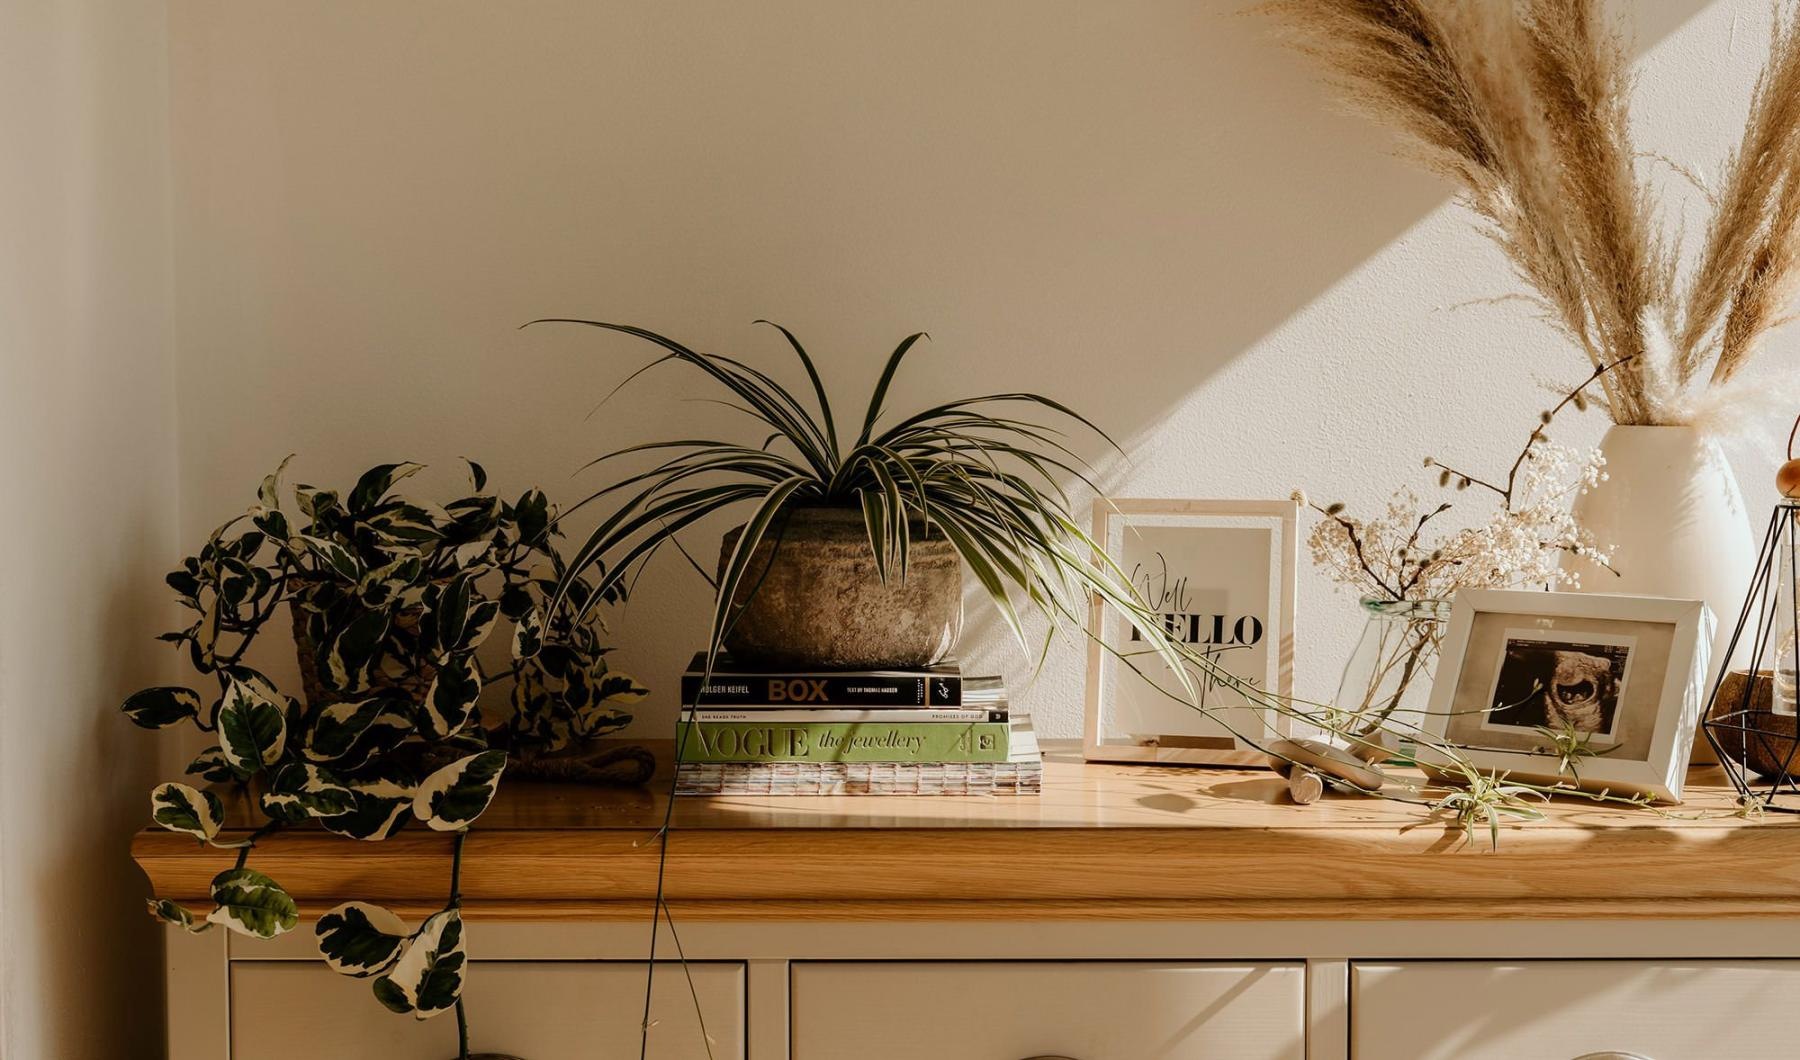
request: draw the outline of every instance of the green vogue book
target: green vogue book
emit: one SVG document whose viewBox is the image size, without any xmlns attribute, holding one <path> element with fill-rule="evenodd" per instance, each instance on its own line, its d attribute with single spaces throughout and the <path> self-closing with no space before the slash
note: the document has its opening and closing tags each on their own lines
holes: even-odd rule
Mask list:
<svg viewBox="0 0 1800 1060">
<path fill-rule="evenodd" d="M 1007 723 L 918 722 L 914 723 L 836 723 L 692 722 L 685 722 L 680 739 L 681 761 L 703 763 L 839 762 L 967 763 L 1008 761 Z"/>
</svg>

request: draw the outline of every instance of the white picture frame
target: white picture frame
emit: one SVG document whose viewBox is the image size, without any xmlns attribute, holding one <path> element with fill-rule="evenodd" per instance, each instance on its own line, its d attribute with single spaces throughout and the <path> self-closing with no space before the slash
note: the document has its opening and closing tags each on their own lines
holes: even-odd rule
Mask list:
<svg viewBox="0 0 1800 1060">
<path fill-rule="evenodd" d="M 1453 761 L 1442 745 L 1448 744 L 1479 769 L 1534 783 L 1570 783 L 1583 789 L 1646 795 L 1658 801 L 1678 804 L 1705 697 L 1714 619 L 1704 602 L 1644 596 L 1499 590 L 1468 590 L 1456 594 L 1417 753 L 1419 763 L 1429 769 L 1446 769 Z M 1538 728 L 1589 733 L 1592 756 L 1581 756 L 1570 773 Z"/>
<path fill-rule="evenodd" d="M 1191 643 L 1218 643 L 1220 663 L 1282 696 L 1292 696 L 1298 507 L 1292 500 L 1182 500 L 1127 498 L 1095 503 L 1094 539 L 1139 585 L 1153 606 L 1166 601 L 1171 622 L 1188 622 Z M 1203 693 L 1217 696 L 1220 722 L 1156 691 L 1154 684 L 1125 665 L 1115 652 L 1130 652 L 1130 622 L 1096 600 L 1090 611 L 1083 754 L 1089 761 L 1246 766 L 1268 764 L 1260 747 L 1290 734 L 1287 717 L 1247 705 L 1239 692 L 1203 687 Z M 1136 661 L 1145 672 L 1173 681 L 1168 666 L 1153 656 Z"/>
</svg>

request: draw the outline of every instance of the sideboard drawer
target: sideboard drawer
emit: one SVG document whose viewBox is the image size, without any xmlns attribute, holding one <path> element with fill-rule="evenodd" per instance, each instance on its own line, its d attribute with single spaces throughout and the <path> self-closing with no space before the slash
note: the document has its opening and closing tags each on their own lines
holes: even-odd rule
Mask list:
<svg viewBox="0 0 1800 1060">
<path fill-rule="evenodd" d="M 1050 1055 L 1085 1060 L 1197 1060 L 1227 1056 L 1239 1060 L 1299 1060 L 1304 1054 L 1305 969 L 1302 964 L 1179 964 L 1144 962 L 819 962 L 792 965 L 792 1060 L 920 1060 L 1003 1060 Z"/>
<path fill-rule="evenodd" d="M 231 1039 L 233 1060 L 444 1060 L 457 1054 L 456 1023 L 453 1012 L 423 1022 L 387 1011 L 370 995 L 370 982 L 337 976 L 318 962 L 243 960 L 231 964 Z M 490 961 L 473 964 L 465 994 L 473 1052 L 511 1053 L 534 1060 L 637 1060 L 645 965 L 631 962 Z M 717 1060 L 744 1058 L 745 978 L 741 963 L 694 963 L 691 968 Z M 653 1002 L 652 1056 L 707 1056 L 680 965 L 659 965 Z"/>
<path fill-rule="evenodd" d="M 1704 961 L 1569 960 L 1508 962 L 1450 961 L 1355 964 L 1352 973 L 1352 1055 L 1362 1060 L 1561 1060 L 1604 1051 L 1630 1053 L 1657 1060 L 1720 1060 L 1725 1057 L 1782 1055 L 1794 1036 L 1794 998 L 1800 994 L 1800 961 Z"/>
</svg>

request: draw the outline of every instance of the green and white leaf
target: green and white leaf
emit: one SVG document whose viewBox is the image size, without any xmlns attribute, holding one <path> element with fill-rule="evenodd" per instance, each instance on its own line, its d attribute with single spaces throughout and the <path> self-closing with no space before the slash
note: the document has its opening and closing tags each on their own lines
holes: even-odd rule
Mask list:
<svg viewBox="0 0 1800 1060">
<path fill-rule="evenodd" d="M 373 610 L 362 612 L 333 637 L 325 648 L 321 676 L 333 687 L 346 692 L 358 692 L 370 687 L 371 672 L 389 628 L 391 618 L 386 611 Z"/>
<path fill-rule="evenodd" d="M 535 607 L 531 607 L 520 616 L 515 625 L 512 647 L 512 654 L 515 661 L 535 657 L 543 646 L 543 621 L 541 612 Z"/>
<path fill-rule="evenodd" d="M 356 806 L 354 793 L 331 774 L 312 764 L 289 762 L 274 772 L 261 799 L 262 807 L 267 816 L 292 823 L 312 818 L 339 817 L 353 811 Z"/>
<path fill-rule="evenodd" d="M 354 513 L 363 512 L 381 501 L 395 483 L 424 469 L 425 465 L 413 461 L 378 465 L 363 474 L 351 491 L 348 502 L 349 509 Z"/>
<path fill-rule="evenodd" d="M 212 924 L 178 903 L 168 899 L 148 898 L 146 904 L 151 916 L 165 923 L 179 927 L 192 934 L 200 934 L 210 929 Z"/>
<path fill-rule="evenodd" d="M 385 798 L 353 790 L 354 809 L 345 815 L 320 819 L 321 827 L 334 834 L 361 841 L 382 841 L 401 829 L 409 818 L 408 813 L 412 805 L 411 797 Z"/>
<path fill-rule="evenodd" d="M 600 701 L 611 703 L 634 703 L 642 700 L 650 694 L 650 690 L 629 675 L 618 671 L 607 671 L 602 675 L 595 694 Z"/>
<path fill-rule="evenodd" d="M 279 704 L 283 697 L 272 681 L 258 671 L 248 666 L 235 665 L 225 669 L 228 676 L 243 683 L 270 702 Z"/>
<path fill-rule="evenodd" d="M 338 906 L 321 916 L 314 929 L 320 953 L 331 970 L 360 979 L 387 971 L 399 957 L 410 933 L 401 919 L 389 910 L 369 903 L 352 901 Z"/>
<path fill-rule="evenodd" d="M 156 787 L 151 794 L 152 817 L 156 824 L 172 831 L 191 835 L 202 841 L 211 841 L 222 828 L 224 812 L 222 803 L 214 793 L 175 782 L 167 782 Z"/>
<path fill-rule="evenodd" d="M 362 564 L 352 552 L 336 542 L 308 535 L 299 535 L 306 548 L 318 558 L 326 569 L 345 581 L 358 582 L 364 573 Z"/>
<path fill-rule="evenodd" d="M 363 841 L 381 841 L 400 830 L 410 818 L 410 811 L 417 785 L 412 778 L 397 767 L 384 763 L 376 767 L 377 775 L 344 780 L 344 784 L 353 794 L 354 808 L 348 814 L 320 820 L 321 826 L 332 833 Z"/>
<path fill-rule="evenodd" d="M 451 570 L 458 571 L 469 569 L 483 559 L 494 547 L 493 542 L 485 537 L 459 544 L 449 551 L 448 565 Z"/>
<path fill-rule="evenodd" d="M 220 560 L 218 588 L 220 597 L 225 606 L 234 612 L 255 601 L 272 586 L 272 578 L 266 571 L 234 556 Z"/>
<path fill-rule="evenodd" d="M 200 607 L 200 615 L 192 632 L 191 649 L 196 668 L 209 673 L 217 661 L 216 648 L 220 627 L 221 607 L 216 593 L 207 593 L 204 597 Z"/>
<path fill-rule="evenodd" d="M 380 540 L 382 549 L 391 553 L 419 554 L 430 550 L 431 546 L 445 536 L 444 527 L 451 522 L 449 515 L 437 506 L 412 503 L 396 503 L 370 514 L 364 523 Z"/>
<path fill-rule="evenodd" d="M 356 793 L 382 799 L 403 799 L 410 802 L 420 787 L 417 781 L 400 768 L 389 763 L 381 763 L 372 771 L 373 775 L 362 776 L 344 781 L 346 786 Z"/>
<path fill-rule="evenodd" d="M 420 726 L 428 737 L 435 740 L 446 738 L 462 730 L 474 716 L 482 687 L 479 670 L 471 653 L 461 653 L 451 656 L 438 666 L 434 679 L 419 713 Z"/>
<path fill-rule="evenodd" d="M 482 600 L 473 604 L 470 608 L 460 637 L 450 651 L 458 653 L 473 651 L 481 646 L 491 634 L 500 616 L 500 606 L 498 600 Z"/>
<path fill-rule="evenodd" d="M 199 753 L 188 766 L 185 771 L 187 775 L 199 777 L 210 782 L 219 783 L 236 779 L 236 775 L 219 747 L 212 746 Z"/>
<path fill-rule="evenodd" d="M 365 604 L 374 608 L 380 608 L 398 599 L 401 594 L 418 582 L 423 573 L 423 562 L 419 556 L 407 556 L 371 570 L 362 579 L 359 586 L 359 595 Z"/>
<path fill-rule="evenodd" d="M 506 764 L 506 751 L 489 750 L 461 759 L 434 772 L 421 783 L 413 801 L 413 814 L 434 830 L 446 831 L 466 828 L 484 812 L 493 799 Z"/>
<path fill-rule="evenodd" d="M 258 490 L 258 497 L 261 507 L 268 510 L 278 509 L 280 505 L 279 492 L 279 483 L 282 473 L 295 455 L 291 453 L 281 461 L 276 470 L 264 478 Z"/>
<path fill-rule="evenodd" d="M 316 521 L 323 515 L 338 506 L 338 494 L 335 490 L 321 489 L 305 484 L 297 484 L 294 489 L 297 505 L 302 513 Z"/>
<path fill-rule="evenodd" d="M 438 650 L 442 655 L 454 652 L 463 638 L 472 600 L 472 577 L 466 572 L 452 578 L 433 594 L 427 596 L 431 611 L 431 620 L 434 625 Z"/>
<path fill-rule="evenodd" d="M 135 725 L 148 729 L 161 729 L 198 716 L 202 703 L 198 693 L 188 687 L 160 686 L 142 690 L 129 697 L 122 706 L 122 710 Z"/>
<path fill-rule="evenodd" d="M 305 736 L 303 754 L 310 762 L 334 764 L 339 770 L 354 770 L 399 745 L 413 729 L 408 702 L 395 697 L 375 697 L 368 699 L 331 704 L 321 711 Z"/>
<path fill-rule="evenodd" d="M 274 880 L 264 874 L 248 868 L 233 868 L 220 873 L 212 881 L 211 894 L 216 906 L 207 919 L 237 933 L 261 939 L 274 938 L 290 930 L 297 924 L 299 916 L 296 903 Z"/>
<path fill-rule="evenodd" d="M 372 991 L 383 1005 L 397 1013 L 411 1013 L 422 1020 L 453 1008 L 463 988 L 467 959 L 462 921 L 458 910 L 450 907 L 428 919 L 389 972 L 374 982 Z"/>
<path fill-rule="evenodd" d="M 286 743 L 286 723 L 283 710 L 246 681 L 233 678 L 228 683 L 218 711 L 217 724 L 221 751 L 227 763 L 241 776 L 252 775 L 281 757 Z"/>
<path fill-rule="evenodd" d="M 292 551 L 289 525 L 286 515 L 278 509 L 267 509 L 257 510 L 262 506 L 256 506 L 251 511 L 253 521 L 268 537 L 282 547 Z"/>
<path fill-rule="evenodd" d="M 513 509 L 521 542 L 528 545 L 537 543 L 543 536 L 549 525 L 552 515 L 547 497 L 541 489 L 532 489 L 524 493 Z"/>
</svg>

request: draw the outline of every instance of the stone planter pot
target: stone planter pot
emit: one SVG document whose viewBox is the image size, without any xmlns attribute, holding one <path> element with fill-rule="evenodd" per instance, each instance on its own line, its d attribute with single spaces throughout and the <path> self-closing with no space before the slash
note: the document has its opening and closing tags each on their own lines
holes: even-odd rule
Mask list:
<svg viewBox="0 0 1800 1060">
<path fill-rule="evenodd" d="M 724 644 L 736 662 L 750 665 L 802 669 L 883 669 L 924 667 L 944 660 L 955 645 L 962 628 L 961 559 L 941 533 L 927 535 L 923 523 L 912 524 L 907 578 L 894 577 L 885 586 L 879 579 L 861 511 L 841 508 L 798 508 L 774 523 L 755 551 L 733 599 L 733 614 Z M 719 565 L 723 570 L 740 537 L 740 527 L 724 535 Z"/>
</svg>

